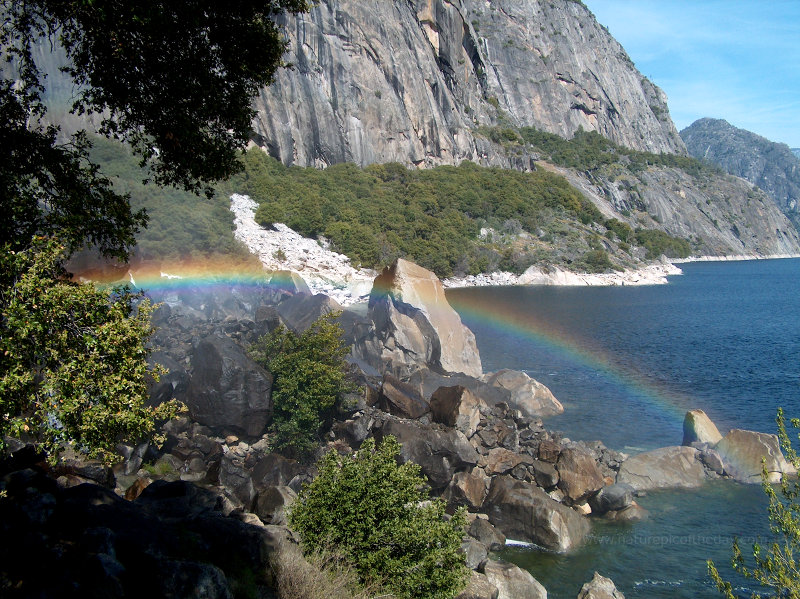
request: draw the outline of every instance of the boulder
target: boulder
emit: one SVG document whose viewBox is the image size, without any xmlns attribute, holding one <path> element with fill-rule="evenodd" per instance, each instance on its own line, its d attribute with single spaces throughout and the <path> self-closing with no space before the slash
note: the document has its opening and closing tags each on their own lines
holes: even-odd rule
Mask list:
<svg viewBox="0 0 800 599">
<path fill-rule="evenodd" d="M 242 452 L 237 447 L 224 455 L 221 461 L 219 475 L 219 480 L 220 484 L 231 492 L 242 504 L 247 511 L 250 511 L 256 494 L 255 487 L 249 471 L 245 468 L 244 461 L 247 455 Z"/>
<path fill-rule="evenodd" d="M 706 443 L 712 446 L 717 444 L 722 438 L 717 428 L 704 411 L 697 409 L 687 412 L 683 424 L 683 440 L 682 445 L 689 446 L 696 442 Z"/>
<path fill-rule="evenodd" d="M 442 498 L 446 501 L 449 510 L 459 506 L 465 506 L 468 510 L 473 511 L 478 510 L 481 506 L 488 490 L 489 479 L 484 475 L 479 474 L 480 469 L 474 469 L 473 472 L 459 472 L 454 475 L 450 483 L 442 494 Z"/>
<path fill-rule="evenodd" d="M 478 455 L 462 432 L 452 429 L 443 430 L 423 425 L 413 421 L 405 421 L 391 419 L 385 422 L 376 436 L 380 438 L 387 435 L 393 435 L 402 445 L 400 459 L 404 462 L 413 462 L 419 464 L 433 491 L 440 492 L 446 488 L 457 471 L 471 470 L 478 462 Z"/>
<path fill-rule="evenodd" d="M 302 293 L 288 298 L 280 303 L 276 308 L 282 320 L 288 328 L 299 334 L 305 332 L 311 325 L 315 321 L 322 316 L 331 312 L 337 312 L 342 310 L 342 306 L 332 298 L 323 294 L 310 295 Z"/>
<path fill-rule="evenodd" d="M 626 523 L 635 523 L 647 519 L 649 512 L 634 501 L 629 506 L 617 511 L 609 511 L 602 515 L 604 519 L 617 522 Z"/>
<path fill-rule="evenodd" d="M 434 422 L 441 423 L 459 430 L 469 437 L 474 434 L 480 421 L 480 408 L 487 405 L 464 386 L 458 386 L 440 387 L 431 395 L 430 406 Z"/>
<path fill-rule="evenodd" d="M 472 570 L 470 578 L 466 587 L 461 593 L 457 595 L 455 599 L 498 599 L 498 589 L 494 585 L 490 583 L 486 575 Z"/>
<path fill-rule="evenodd" d="M 559 474 L 554 464 L 535 459 L 531 464 L 530 468 L 532 471 L 536 484 L 545 489 L 549 489 L 556 486 L 559 481 Z"/>
<path fill-rule="evenodd" d="M 431 407 L 428 403 L 420 394 L 417 387 L 401 381 L 387 372 L 383 378 L 377 404 L 380 409 L 391 414 L 404 418 L 417 419 L 430 411 Z"/>
<path fill-rule="evenodd" d="M 636 491 L 663 488 L 694 488 L 699 486 L 708 478 L 699 459 L 699 452 L 696 448 L 681 446 L 673 446 L 658 449 L 632 456 L 623 462 L 616 479 L 616 483 L 629 483 Z"/>
<path fill-rule="evenodd" d="M 579 593 L 577 599 L 624 599 L 624 595 L 617 590 L 612 580 L 602 576 L 599 573 L 595 572 L 592 580 L 584 584 Z"/>
<path fill-rule="evenodd" d="M 186 396 L 186 402 L 193 420 L 209 426 L 235 429 L 246 435 L 254 436 L 262 434 L 271 414 L 271 398 L 272 376 L 248 356 L 243 348 L 226 336 L 212 335 L 200 341 L 194 349 L 191 360 L 193 372 Z"/>
<path fill-rule="evenodd" d="M 493 373 L 489 373 L 483 376 L 482 380 L 491 385 L 507 389 L 511 394 L 510 405 L 520 410 L 527 416 L 536 418 L 554 415 L 563 413 L 564 409 L 562 405 L 545 385 L 529 377 L 525 372 L 504 369 Z"/>
<path fill-rule="evenodd" d="M 485 462 L 485 471 L 490 476 L 508 473 L 516 467 L 521 464 L 529 465 L 533 463 L 533 459 L 529 456 L 517 453 L 501 447 L 497 447 L 489 451 L 488 455 L 484 458 Z"/>
<path fill-rule="evenodd" d="M 794 474 L 795 470 L 792 466 L 784 457 L 781 451 L 777 435 L 737 429 L 733 429 L 718 443 L 715 449 L 721 457 L 724 464 L 725 473 L 729 475 L 738 481 L 746 483 L 761 483 L 762 459 L 766 460 L 766 466 L 769 481 L 773 483 L 778 482 L 784 473 Z"/>
<path fill-rule="evenodd" d="M 261 458 L 255 465 L 252 470 L 251 476 L 255 486 L 260 489 L 264 489 L 269 487 L 287 485 L 292 479 L 303 471 L 303 467 L 295 460 L 289 459 L 275 453 L 270 453 Z"/>
<path fill-rule="evenodd" d="M 446 300 L 443 286 L 435 274 L 409 261 L 399 259 L 384 270 L 375 280 L 369 301 L 369 316 L 374 324 L 374 333 L 356 346 L 355 353 L 380 371 L 388 370 L 402 378 L 421 368 L 429 368 L 442 373 L 463 373 L 477 378 L 483 373 L 474 334 L 463 325 L 459 316 Z"/>
<path fill-rule="evenodd" d="M 629 506 L 633 503 L 634 491 L 633 487 L 625 483 L 619 483 L 610 485 L 602 488 L 598 493 L 589 499 L 589 503 L 594 514 L 601 515 L 611 511 L 616 511 L 621 510 Z"/>
<path fill-rule="evenodd" d="M 538 456 L 539 460 L 549 463 L 556 464 L 561 451 L 561 446 L 553 441 L 544 440 L 540 442 L 538 449 Z"/>
<path fill-rule="evenodd" d="M 603 476 L 594 459 L 589 453 L 577 448 L 566 448 L 561 451 L 556 465 L 559 475 L 558 486 L 564 493 L 568 504 L 577 504 L 583 502 L 604 486 Z"/>
<path fill-rule="evenodd" d="M 287 525 L 287 520 L 286 511 L 296 498 L 297 494 L 292 489 L 287 486 L 274 486 L 266 489 L 258 494 L 254 507 L 254 512 L 264 524 L 281 525 Z"/>
<path fill-rule="evenodd" d="M 466 566 L 471 570 L 476 570 L 488 559 L 488 552 L 486 547 L 477 540 L 468 536 L 462 541 L 461 550 L 465 557 Z"/>
<path fill-rule="evenodd" d="M 547 591 L 531 574 L 515 565 L 503 561 L 489 560 L 484 566 L 484 572 L 489 582 L 499 590 L 498 599 L 547 599 Z"/>
<path fill-rule="evenodd" d="M 505 547 L 505 535 L 487 520 L 482 518 L 476 518 L 470 525 L 467 531 L 469 535 L 479 541 L 489 550 L 497 550 Z"/>
<path fill-rule="evenodd" d="M 567 552 L 578 546 L 589 531 L 588 521 L 573 510 L 555 501 L 539 488 L 529 483 L 517 480 L 505 474 L 494 478 L 483 507 L 489 517 L 489 521 L 503 532 L 508 538 L 533 543 L 557 552 Z"/>
<path fill-rule="evenodd" d="M 430 397 L 438 388 L 459 385 L 464 387 L 489 406 L 494 406 L 499 403 L 510 403 L 511 394 L 507 389 L 487 384 L 478 378 L 459 373 L 453 373 L 446 375 L 435 372 L 429 369 L 424 368 L 416 371 L 408 377 L 407 382 L 419 386 L 423 396 Z"/>
</svg>

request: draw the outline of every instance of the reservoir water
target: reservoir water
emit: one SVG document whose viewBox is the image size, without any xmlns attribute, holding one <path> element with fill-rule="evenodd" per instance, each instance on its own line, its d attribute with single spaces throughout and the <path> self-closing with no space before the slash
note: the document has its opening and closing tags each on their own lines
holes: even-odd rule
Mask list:
<svg viewBox="0 0 800 599">
<path fill-rule="evenodd" d="M 669 285 L 641 287 L 525 287 L 460 289 L 448 291 L 448 298 L 476 336 L 485 372 L 505 368 L 520 369 L 549 386 L 565 408 L 565 413 L 547 420 L 547 425 L 573 439 L 600 440 L 610 447 L 630 453 L 681 443 L 683 414 L 692 407 L 704 409 L 723 433 L 734 427 L 774 433 L 776 409 L 782 406 L 789 417 L 800 416 L 800 259 L 740 262 L 703 262 L 683 264 L 684 275 L 671 277 Z M 735 577 L 729 568 L 731 540 L 738 535 L 747 551 L 753 539 L 767 540 L 769 532 L 763 492 L 759 486 L 720 481 L 691 492 L 652 492 L 638 502 L 651 512 L 648 521 L 629 526 L 595 523 L 590 541 L 579 551 L 567 556 L 524 550 L 506 550 L 502 556 L 530 570 L 554 599 L 573 599 L 595 570 L 612 578 L 627 597 L 719 597 L 706 575 L 706 560 L 710 558 L 746 595 L 747 582 Z"/>
</svg>

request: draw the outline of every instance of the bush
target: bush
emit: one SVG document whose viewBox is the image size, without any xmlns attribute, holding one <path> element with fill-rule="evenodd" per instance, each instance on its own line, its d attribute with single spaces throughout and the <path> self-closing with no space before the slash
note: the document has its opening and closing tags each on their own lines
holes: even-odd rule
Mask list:
<svg viewBox="0 0 800 599">
<path fill-rule="evenodd" d="M 319 445 L 319 430 L 342 395 L 354 388 L 347 376 L 347 364 L 344 358 L 350 349 L 342 341 L 342 329 L 336 320 L 341 312 L 332 312 L 320 317 L 304 332 L 299 336 L 281 325 L 274 331 L 258 340 L 250 349 L 251 357 L 272 373 L 274 378 L 272 388 L 273 416 L 270 431 L 272 435 L 270 443 L 272 449 L 299 458 L 305 457 Z"/>
<path fill-rule="evenodd" d="M 646 248 L 646 259 L 655 259 L 662 255 L 673 258 L 685 258 L 691 254 L 691 244 L 685 239 L 671 236 L 662 231 L 656 230 L 643 230 L 641 229 L 636 231 L 635 237 L 638 244 Z"/>
<path fill-rule="evenodd" d="M 110 463 L 115 457 L 114 448 L 121 441 L 137 442 L 154 436 L 154 420 L 174 417 L 182 407 L 174 401 L 154 409 L 147 406 L 146 374 L 159 375 L 148 368 L 146 343 L 151 333 L 150 320 L 151 304 L 120 288 L 110 295 L 91 284 L 79 284 L 68 281 L 61 265 L 65 249 L 53 241 L 38 238 L 29 250 L 14 253 L 6 245 L 0 253 L 0 418 L 0 449 L 5 436 L 29 438 L 39 442 L 53 461 L 64 446 L 71 445 L 75 450 Z"/>
<path fill-rule="evenodd" d="M 771 531 L 777 538 L 768 548 L 763 548 L 756 542 L 752 548 L 755 567 L 746 567 L 744 555 L 736 539 L 734 541 L 732 563 L 734 569 L 746 578 L 754 580 L 773 591 L 772 597 L 800 598 L 800 572 L 795 556 L 800 553 L 800 504 L 797 499 L 800 495 L 800 480 L 795 476 L 789 477 L 783 476 L 777 491 L 769 481 L 765 465 L 762 474 L 762 487 L 769 500 L 768 511 Z M 781 446 L 787 459 L 796 470 L 800 471 L 800 459 L 794 450 L 787 432 L 783 410 L 779 408 L 776 420 Z M 728 599 L 735 599 L 740 595 L 735 595 L 731 583 L 723 580 L 711 559 L 708 563 L 709 574 L 720 592 Z M 791 424 L 795 429 L 800 428 L 800 419 L 792 419 Z M 753 593 L 754 598 L 761 596 Z"/>
<path fill-rule="evenodd" d="M 377 582 L 399 598 L 432 599 L 451 599 L 464 587 L 469 573 L 460 549 L 465 523 L 463 512 L 459 512 L 447 521 L 442 500 L 427 501 L 419 466 L 412 463 L 397 465 L 400 444 L 392 437 L 386 437 L 377 448 L 373 439 L 367 439 L 357 453 L 343 456 L 331 451 L 320 461 L 318 477 L 302 491 L 289 513 L 290 524 L 300 534 L 305 551 L 313 551 L 332 546 L 338 549 L 352 564 L 363 582 Z"/>
</svg>

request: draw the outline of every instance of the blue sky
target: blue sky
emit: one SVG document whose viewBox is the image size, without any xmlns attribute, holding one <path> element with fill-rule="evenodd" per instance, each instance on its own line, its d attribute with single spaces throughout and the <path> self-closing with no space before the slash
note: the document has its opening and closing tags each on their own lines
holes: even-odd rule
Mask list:
<svg viewBox="0 0 800 599">
<path fill-rule="evenodd" d="M 668 94 L 671 117 L 679 131 L 701 117 L 723 118 L 735 126 L 752 131 L 773 141 L 786 143 L 793 148 L 800 148 L 800 0 L 583 0 L 596 17 L 624 47 L 640 71 Z"/>
</svg>

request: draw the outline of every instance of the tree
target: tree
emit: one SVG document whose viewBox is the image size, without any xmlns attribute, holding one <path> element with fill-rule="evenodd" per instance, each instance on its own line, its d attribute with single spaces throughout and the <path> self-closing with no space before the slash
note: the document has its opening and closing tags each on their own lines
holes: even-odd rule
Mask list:
<svg viewBox="0 0 800 599">
<path fill-rule="evenodd" d="M 155 378 L 159 375 L 148 368 L 145 344 L 150 334 L 150 303 L 120 288 L 110 295 L 92 285 L 69 282 L 60 264 L 65 248 L 41 237 L 27 251 L 15 252 L 6 247 L 0 256 L 0 450 L 6 435 L 36 440 L 53 460 L 64 445 L 71 445 L 78 451 L 111 462 L 116 443 L 154 437 L 154 420 L 174 417 L 182 407 L 173 401 L 153 409 L 144 405 L 148 395 L 145 376 L 149 371 Z"/>
<path fill-rule="evenodd" d="M 270 429 L 272 436 L 270 441 L 271 449 L 299 457 L 305 457 L 319 445 L 319 432 L 325 420 L 343 394 L 354 388 L 348 378 L 345 357 L 349 351 L 342 338 L 343 332 L 336 319 L 340 316 L 341 312 L 330 312 L 320 317 L 302 334 L 298 335 L 282 326 L 257 341 L 250 349 L 251 356 L 273 374 L 272 394 L 273 414 Z"/>
<path fill-rule="evenodd" d="M 0 85 L 0 174 L 2 220 L 0 224 L 0 243 L 10 243 L 13 250 L 24 249 L 33 235 L 59 233 L 70 251 L 90 242 L 106 255 L 125 258 L 138 229 L 147 223 L 144 212 L 132 212 L 126 196 L 116 194 L 88 158 L 89 140 L 81 131 L 65 142 L 57 127 L 46 124 L 47 111 L 42 98 L 46 81 L 34 58 L 37 44 L 50 44 L 64 50 L 68 64 L 62 69 L 78 86 L 72 112 L 99 114 L 101 134 L 129 142 L 158 184 L 170 184 L 211 193 L 209 184 L 238 170 L 237 151 L 246 145 L 254 112 L 250 103 L 260 87 L 272 81 L 286 44 L 274 19 L 284 10 L 295 12 L 307 9 L 306 0 L 239 0 L 223 3 L 206 0 L 143 0 L 129 3 L 109 0 L 3 0 L 0 41 L 7 64 Z"/>
<path fill-rule="evenodd" d="M 755 565 L 751 568 L 745 564 L 745 557 L 736 539 L 733 544 L 733 554 L 731 562 L 734 569 L 746 578 L 751 579 L 770 589 L 773 596 L 794 599 L 800 599 L 800 563 L 797 556 L 800 552 L 800 480 L 796 476 L 788 477 L 784 475 L 777 490 L 769 481 L 766 466 L 762 472 L 762 487 L 769 500 L 768 511 L 771 531 L 777 539 L 766 549 L 756 542 L 752 548 Z M 800 472 L 800 459 L 793 448 L 787 431 L 783 410 L 779 408 L 776 419 L 780 442 L 786 459 Z M 709 574 L 720 592 L 728 599 L 736 599 L 731 582 L 723 580 L 713 562 L 709 559 L 708 564 Z M 800 429 L 800 419 L 795 418 L 790 421 L 793 428 Z"/>
<path fill-rule="evenodd" d="M 305 550 L 318 551 L 331 548 L 344 554 L 365 583 L 382 583 L 386 590 L 401 598 L 430 599 L 451 599 L 464 587 L 469 573 L 460 549 L 466 520 L 461 510 L 448 520 L 444 513 L 444 503 L 440 498 L 429 502 L 419 465 L 409 463 L 398 465 L 400 446 L 394 437 L 388 436 L 376 447 L 374 439 L 366 439 L 357 453 L 341 456 L 334 451 L 328 452 L 319 463 L 319 474 L 300 494 L 290 511 L 289 523 L 300 535 Z"/>
</svg>

